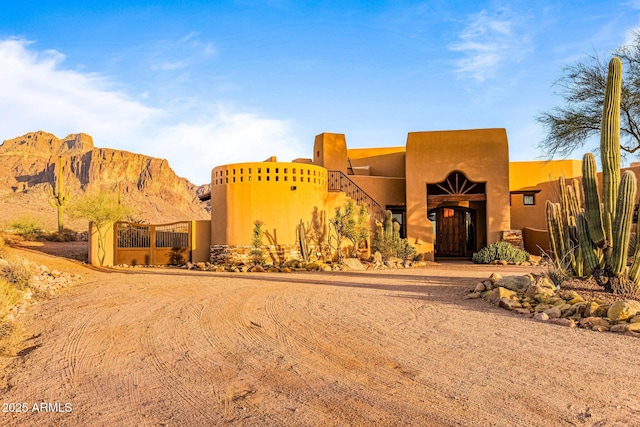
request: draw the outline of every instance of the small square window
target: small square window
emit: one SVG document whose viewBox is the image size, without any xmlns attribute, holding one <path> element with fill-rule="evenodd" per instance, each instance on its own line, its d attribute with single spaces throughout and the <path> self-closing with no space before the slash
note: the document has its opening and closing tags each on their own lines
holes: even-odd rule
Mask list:
<svg viewBox="0 0 640 427">
<path fill-rule="evenodd" d="M 535 195 L 531 194 L 524 194 L 523 197 L 523 205 L 528 206 L 534 206 L 535 204 Z"/>
</svg>

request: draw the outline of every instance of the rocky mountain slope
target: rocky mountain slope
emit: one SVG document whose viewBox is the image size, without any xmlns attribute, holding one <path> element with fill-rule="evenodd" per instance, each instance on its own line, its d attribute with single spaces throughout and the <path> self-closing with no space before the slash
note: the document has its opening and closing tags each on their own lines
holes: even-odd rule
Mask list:
<svg viewBox="0 0 640 427">
<path fill-rule="evenodd" d="M 50 185 L 57 179 L 58 164 L 62 161 L 64 182 L 69 188 L 72 199 L 86 192 L 98 191 L 121 192 L 123 201 L 135 210 L 134 219 L 154 223 L 163 223 L 181 220 L 208 219 L 207 205 L 197 198 L 198 187 L 184 178 L 178 177 L 165 160 L 119 150 L 95 147 L 91 136 L 82 133 L 69 135 L 61 140 L 51 133 L 37 131 L 4 141 L 0 149 L 0 224 L 25 215 L 37 218 L 49 229 L 55 228 L 57 219 L 56 212 L 48 203 Z M 67 220 L 66 225 L 79 231 L 87 229 L 85 222 Z"/>
</svg>

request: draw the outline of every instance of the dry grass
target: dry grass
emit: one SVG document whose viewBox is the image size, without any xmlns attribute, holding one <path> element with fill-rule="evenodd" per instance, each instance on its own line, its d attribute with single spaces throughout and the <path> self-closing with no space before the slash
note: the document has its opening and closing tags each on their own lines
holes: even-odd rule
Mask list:
<svg viewBox="0 0 640 427">
<path fill-rule="evenodd" d="M 10 309 L 14 306 L 21 300 L 22 296 L 22 292 L 12 283 L 4 279 L 0 278 L 0 322 L 4 319 L 9 312 Z"/>
<path fill-rule="evenodd" d="M 0 278 L 0 355 L 6 356 L 8 355 L 12 355 L 19 341 L 16 332 L 16 327 L 14 323 L 6 321 L 6 317 L 9 313 L 12 307 L 18 304 L 22 299 L 23 293 L 12 283 Z"/>
<path fill-rule="evenodd" d="M 23 290 L 28 287 L 33 274 L 30 262 L 22 258 L 13 256 L 7 256 L 3 259 L 7 262 L 2 268 L 1 273 L 5 280 L 13 285 L 19 290 Z"/>
</svg>

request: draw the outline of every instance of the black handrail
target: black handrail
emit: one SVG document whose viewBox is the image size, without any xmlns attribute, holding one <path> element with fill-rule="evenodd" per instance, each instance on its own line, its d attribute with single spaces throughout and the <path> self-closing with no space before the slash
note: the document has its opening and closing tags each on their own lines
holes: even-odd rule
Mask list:
<svg viewBox="0 0 640 427">
<path fill-rule="evenodd" d="M 328 171 L 328 191 L 336 191 L 345 192 L 345 194 L 356 202 L 356 204 L 365 204 L 374 218 L 379 222 L 383 222 L 385 209 L 345 174 L 340 171 Z"/>
</svg>

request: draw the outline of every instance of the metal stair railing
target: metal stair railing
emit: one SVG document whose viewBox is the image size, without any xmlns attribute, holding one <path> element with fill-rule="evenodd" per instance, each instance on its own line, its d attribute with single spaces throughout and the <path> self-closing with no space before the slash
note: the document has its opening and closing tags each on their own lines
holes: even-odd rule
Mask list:
<svg viewBox="0 0 640 427">
<path fill-rule="evenodd" d="M 371 215 L 378 221 L 382 223 L 384 220 L 384 215 L 385 209 L 345 174 L 340 171 L 328 171 L 328 191 L 338 191 L 343 192 L 352 199 L 359 205 L 365 204 L 367 207 Z"/>
</svg>

